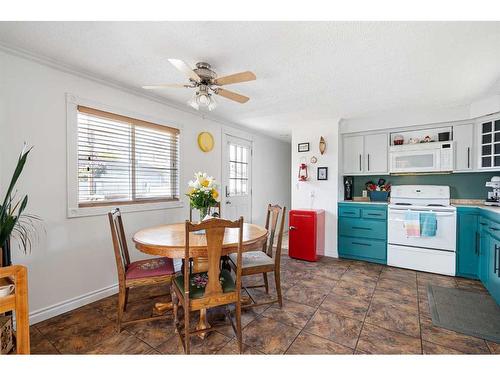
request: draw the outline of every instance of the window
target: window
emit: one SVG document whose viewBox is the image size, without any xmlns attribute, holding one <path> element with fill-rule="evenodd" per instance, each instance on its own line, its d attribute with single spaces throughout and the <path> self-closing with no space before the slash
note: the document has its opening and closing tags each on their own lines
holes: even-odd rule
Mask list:
<svg viewBox="0 0 500 375">
<path fill-rule="evenodd" d="M 229 187 L 227 196 L 242 196 L 248 194 L 248 182 L 249 176 L 248 159 L 249 149 L 240 145 L 231 143 L 229 146 Z"/>
<path fill-rule="evenodd" d="M 179 200 L 179 129 L 172 128 L 82 106 L 77 106 L 78 142 L 78 207 L 84 207 Z"/>
</svg>

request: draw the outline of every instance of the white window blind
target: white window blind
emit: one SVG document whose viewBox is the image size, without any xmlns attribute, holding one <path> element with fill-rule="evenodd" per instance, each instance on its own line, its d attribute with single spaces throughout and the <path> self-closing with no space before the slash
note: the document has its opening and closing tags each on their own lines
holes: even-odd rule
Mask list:
<svg viewBox="0 0 500 375">
<path fill-rule="evenodd" d="M 90 108 L 78 105 L 78 207 L 138 203 L 156 201 L 171 201 L 179 199 L 179 130 L 177 129 Z"/>
</svg>

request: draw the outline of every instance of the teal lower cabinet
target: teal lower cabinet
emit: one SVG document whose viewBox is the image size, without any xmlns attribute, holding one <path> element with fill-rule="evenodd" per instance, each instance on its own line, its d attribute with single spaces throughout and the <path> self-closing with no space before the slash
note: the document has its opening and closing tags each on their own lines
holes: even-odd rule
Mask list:
<svg viewBox="0 0 500 375">
<path fill-rule="evenodd" d="M 497 303 L 500 304 L 500 232 L 493 231 L 491 235 L 491 239 L 486 253 L 487 261 L 486 268 L 487 266 L 487 276 L 485 285 L 488 290 Z M 494 224 L 491 228 L 494 230 L 500 230 L 500 224 Z"/>
<path fill-rule="evenodd" d="M 479 211 L 475 208 L 465 208 L 459 207 L 457 210 L 457 243 L 456 266 L 456 272 L 457 276 L 474 279 L 478 279 L 479 259 L 479 253 L 481 237 L 479 227 Z"/>
<path fill-rule="evenodd" d="M 478 219 L 480 238 L 480 243 L 478 265 L 478 277 L 481 282 L 485 285 L 487 284 L 488 276 L 488 258 L 489 252 L 488 250 L 490 245 L 491 239 L 489 228 L 490 223 L 489 220 L 481 216 Z"/>
<path fill-rule="evenodd" d="M 387 206 L 381 204 L 359 203 L 339 203 L 338 213 L 339 217 L 338 224 L 338 247 L 339 257 L 344 258 L 373 262 L 383 264 L 387 264 Z"/>
</svg>

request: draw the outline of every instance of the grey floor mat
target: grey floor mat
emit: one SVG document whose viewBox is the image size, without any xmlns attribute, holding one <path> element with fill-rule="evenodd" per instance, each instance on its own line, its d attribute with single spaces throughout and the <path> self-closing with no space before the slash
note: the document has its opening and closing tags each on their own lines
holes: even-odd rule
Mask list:
<svg viewBox="0 0 500 375">
<path fill-rule="evenodd" d="M 428 296 L 432 317 L 433 324 L 440 327 L 469 335 L 500 343 L 500 308 L 489 294 L 476 293 L 453 288 L 448 288 L 430 285 L 428 288 Z"/>
</svg>

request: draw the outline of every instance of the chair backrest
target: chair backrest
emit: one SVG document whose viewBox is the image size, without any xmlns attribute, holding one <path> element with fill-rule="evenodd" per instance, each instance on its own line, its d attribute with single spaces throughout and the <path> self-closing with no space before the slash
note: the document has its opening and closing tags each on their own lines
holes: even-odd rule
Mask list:
<svg viewBox="0 0 500 375">
<path fill-rule="evenodd" d="M 125 276 L 125 272 L 130 263 L 129 253 L 121 215 L 119 208 L 115 208 L 115 209 L 108 213 L 109 220 L 113 245 L 119 280 L 120 281 L 124 280 Z"/>
<path fill-rule="evenodd" d="M 223 242 L 226 228 L 237 228 L 238 232 L 237 261 L 238 267 L 236 275 L 236 291 L 239 295 L 241 287 L 241 266 L 243 234 L 243 217 L 235 221 L 231 221 L 217 218 L 209 219 L 199 224 L 193 224 L 186 220 L 185 234 L 184 281 L 184 290 L 189 291 L 190 270 L 189 263 L 190 257 L 189 244 L 190 234 L 196 231 L 205 230 L 207 245 L 208 271 L 208 281 L 205 290 L 204 297 L 208 297 L 222 293 L 222 288 L 219 279 L 221 271 L 221 261 Z"/>
<path fill-rule="evenodd" d="M 273 247 L 280 214 L 281 212 L 281 220 L 278 233 L 278 237 L 276 249 L 276 257 L 279 259 L 281 255 L 282 242 L 284 230 L 284 226 L 286 217 L 286 207 L 281 208 L 279 205 L 273 205 L 269 204 L 267 209 L 266 222 L 265 227 L 268 231 L 269 235 L 267 241 L 263 246 L 262 251 L 266 253 L 268 256 L 273 257 Z"/>
<path fill-rule="evenodd" d="M 215 217 L 221 217 L 221 205 L 220 201 L 218 202 L 217 202 L 215 206 L 210 207 L 208 211 L 209 214 Z M 193 207 L 190 206 L 189 217 L 189 221 L 193 222 Z"/>
</svg>

